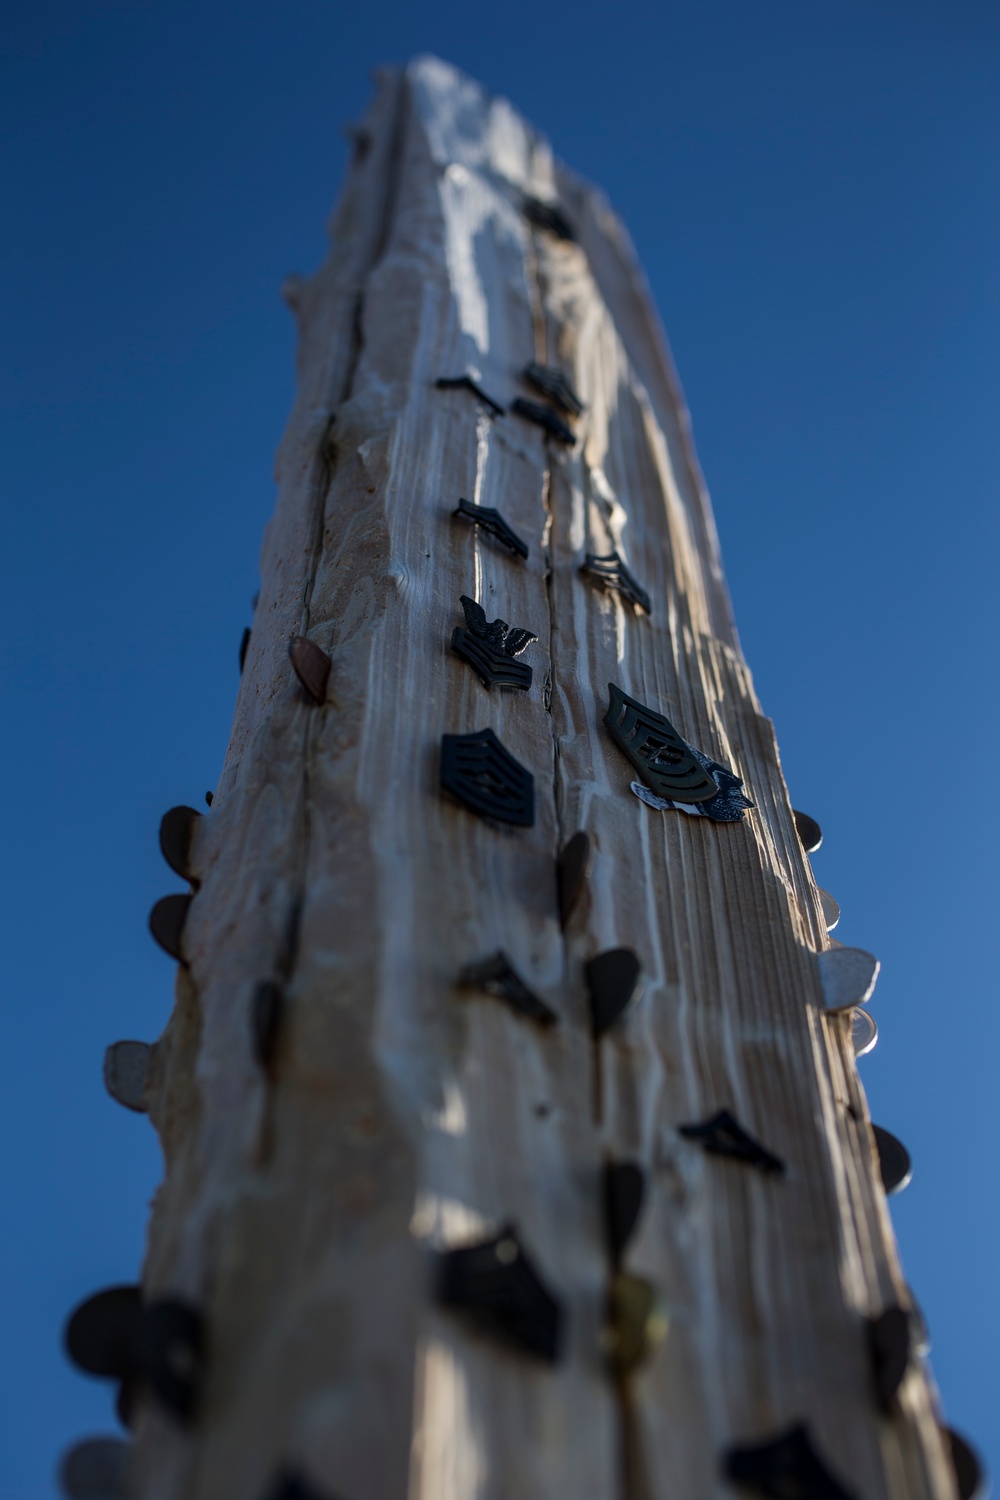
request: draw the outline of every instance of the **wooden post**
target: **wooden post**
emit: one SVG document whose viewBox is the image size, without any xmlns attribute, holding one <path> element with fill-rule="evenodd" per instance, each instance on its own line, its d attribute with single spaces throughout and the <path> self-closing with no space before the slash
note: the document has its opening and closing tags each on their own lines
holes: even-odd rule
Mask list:
<svg viewBox="0 0 1000 1500">
<path fill-rule="evenodd" d="M 334 221 L 332 255 L 316 277 L 286 288 L 301 330 L 298 398 L 278 460 L 279 501 L 264 544 L 261 589 L 225 767 L 209 813 L 195 821 L 175 1014 L 153 1052 L 144 1094 L 168 1163 L 153 1213 L 143 1291 L 202 1309 L 207 1338 L 199 1412 L 193 1424 L 140 1392 L 132 1479 L 147 1500 L 275 1500 L 300 1494 L 366 1500 L 687 1500 L 731 1494 L 738 1453 L 804 1424 L 825 1468 L 857 1500 L 954 1500 L 955 1481 L 920 1353 L 881 1409 L 867 1320 L 912 1301 L 897 1259 L 875 1143 L 851 1045 L 851 1011 L 828 1011 L 820 955 L 831 948 L 817 889 L 796 831 L 775 745 L 738 645 L 712 520 L 682 401 L 628 236 L 600 194 L 563 168 L 514 110 L 433 58 L 380 77 Z M 687 742 L 740 777 L 754 808 L 731 823 L 646 805 L 629 787 L 639 777 L 605 723 L 609 684 L 669 720 Z M 548 1303 L 506 1336 L 441 1297 L 478 1294 L 443 1252 L 503 1233 L 492 1269 L 528 1262 L 561 1310 L 559 1359 L 546 1359 Z M 488 730 L 534 779 L 531 826 L 486 820 L 441 787 L 442 737 Z M 466 597 L 536 638 L 517 659 L 533 669 L 530 690 L 490 688 L 450 645 Z M 615 949 L 630 949 L 642 966 L 642 997 L 595 1037 L 587 963 Z M 613 1164 L 638 1166 L 645 1197 L 616 1271 L 607 1233 L 606 1175 Z M 500 952 L 557 1022 L 544 1025 L 460 971 Z M 725 1110 L 785 1168 L 716 1153 L 682 1130 Z M 582 830 L 593 862 L 563 923 L 556 857 Z M 562 371 L 585 406 L 577 418 L 521 378 L 530 361 Z M 526 558 L 455 512 L 459 499 L 496 510 L 528 547 Z M 581 571 L 586 556 L 617 554 L 649 598 L 649 612 L 629 601 L 627 583 Z M 573 430 L 569 444 L 510 407 L 516 396 L 542 402 Z M 436 384 L 470 372 L 477 388 Z"/>
</svg>

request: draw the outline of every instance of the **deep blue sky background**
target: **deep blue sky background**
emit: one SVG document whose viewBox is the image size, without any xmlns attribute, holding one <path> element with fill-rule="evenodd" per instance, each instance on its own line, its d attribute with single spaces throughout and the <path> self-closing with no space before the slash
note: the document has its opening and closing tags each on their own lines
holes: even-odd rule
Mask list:
<svg viewBox="0 0 1000 1500">
<path fill-rule="evenodd" d="M 766 711 L 775 719 L 793 801 L 821 820 L 827 836 L 814 868 L 845 909 L 839 937 L 880 954 L 879 1049 L 860 1065 L 876 1119 L 904 1138 L 916 1160 L 913 1184 L 892 1206 L 905 1266 L 930 1325 L 945 1410 L 1000 1474 L 997 1154 L 996 593 L 1000 324 L 1000 11 L 986 0 L 863 0 L 581 4 L 359 3 L 8 3 L 0 38 L 0 110 L 7 138 L 2 187 L 3 494 L 2 583 L 5 995 L 0 1116 L 5 1163 L 0 1360 L 0 1491 L 9 1500 L 50 1500 L 58 1451 L 81 1434 L 113 1428 L 109 1391 L 64 1364 L 58 1338 L 65 1311 L 94 1288 L 135 1277 L 161 1158 L 149 1123 L 108 1101 L 100 1084 L 103 1046 L 118 1037 L 155 1038 L 170 1014 L 173 970 L 145 931 L 151 902 L 177 885 L 156 852 L 157 819 L 174 802 L 200 803 L 224 757 L 262 530 L 273 504 L 272 459 L 293 394 L 293 324 L 277 293 L 283 275 L 316 266 L 347 152 L 340 128 L 366 105 L 372 65 L 434 50 L 511 98 L 574 167 L 602 184 L 632 230 L 670 336 L 714 501 L 741 634 Z"/>
</svg>

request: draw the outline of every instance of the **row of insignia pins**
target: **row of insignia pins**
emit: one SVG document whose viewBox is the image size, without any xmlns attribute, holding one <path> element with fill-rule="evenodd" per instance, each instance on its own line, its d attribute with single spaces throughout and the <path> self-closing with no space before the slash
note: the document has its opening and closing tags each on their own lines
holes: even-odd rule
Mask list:
<svg viewBox="0 0 1000 1500">
<path fill-rule="evenodd" d="M 144 1299 L 138 1285 L 107 1288 L 79 1305 L 66 1323 L 67 1354 L 83 1371 L 118 1381 L 117 1413 L 128 1427 L 140 1398 L 149 1394 L 183 1423 L 197 1416 L 206 1339 L 202 1313 L 179 1298 Z M 465 1312 L 485 1331 L 552 1364 L 560 1357 L 562 1308 L 535 1270 L 513 1224 L 495 1234 L 438 1256 L 437 1295 L 443 1304 Z M 646 805 L 736 823 L 753 804 L 741 794 L 742 779 L 686 742 L 668 720 L 609 684 L 610 704 L 603 723 L 642 779 L 630 787 Z M 611 1162 L 604 1167 L 604 1215 L 612 1274 L 607 1313 L 607 1354 L 616 1377 L 627 1381 L 667 1331 L 656 1288 L 623 1269 L 623 1257 L 638 1224 L 646 1189 L 642 1169 L 634 1162 Z M 488 728 L 475 734 L 442 736 L 441 789 L 486 820 L 531 827 L 534 820 L 534 780 Z M 819 1457 L 806 1427 L 799 1422 L 769 1441 L 727 1449 L 721 1468 L 730 1481 L 775 1500 L 854 1500 Z M 454 629 L 451 648 L 478 673 L 487 689 L 530 689 L 533 670 L 517 659 L 537 636 L 499 620 L 488 622 L 480 604 L 462 595 L 466 626 Z M 926 1353 L 928 1339 L 917 1309 L 894 1306 L 866 1324 L 875 1395 L 889 1415 L 911 1360 Z M 178 806 L 163 817 L 159 841 L 166 862 L 193 887 L 190 893 L 161 898 L 149 916 L 152 935 L 168 954 L 183 964 L 182 932 L 197 886 L 190 861 L 199 812 Z M 826 1009 L 850 1014 L 857 1055 L 872 1048 L 878 1032 L 863 1006 L 874 988 L 878 962 L 861 950 L 836 946 L 817 956 Z M 69 1500 L 125 1500 L 128 1445 L 115 1437 L 78 1442 L 64 1457 L 59 1476 Z M 596 1042 L 627 1013 L 641 992 L 641 964 L 631 949 L 598 953 L 585 965 L 592 1033 Z M 516 397 L 510 409 L 567 446 L 577 439 L 569 424 L 585 409 L 563 373 L 532 362 L 522 377 L 552 405 Z M 785 1162 L 751 1136 L 725 1107 L 708 1120 L 677 1128 L 710 1155 L 724 1156 L 778 1178 Z M 520 978 L 502 951 L 460 970 L 458 984 L 484 991 L 544 1028 L 560 1019 Z M 104 1078 L 110 1095 L 129 1108 L 143 1113 L 150 1049 L 145 1043 L 122 1040 L 107 1049 Z M 253 993 L 250 1026 L 255 1057 L 265 1072 L 273 1067 L 284 1001 L 279 984 L 264 980 Z M 561 850 L 556 870 L 560 918 L 565 927 L 591 872 L 594 849 L 581 830 Z M 604 558 L 588 553 L 580 570 L 648 615 L 652 600 L 614 551 Z M 290 661 L 305 693 L 317 705 L 325 704 L 332 661 L 308 636 L 290 642 Z M 454 515 L 480 527 L 522 560 L 530 549 L 496 510 L 460 500 Z M 908 1152 L 888 1131 L 873 1126 L 885 1192 L 904 1188 L 912 1175 Z M 983 1489 L 982 1467 L 964 1438 L 946 1428 L 960 1500 L 977 1500 Z M 575 232 L 559 206 L 526 197 L 523 208 L 528 221 L 562 239 L 575 240 Z M 269 1491 L 267 1500 L 321 1500 L 301 1475 L 286 1471 Z M 465 388 L 496 417 L 506 413 L 470 373 L 437 380 L 439 389 Z M 796 812 L 796 828 L 806 853 L 817 850 L 823 836 L 813 819 Z M 840 914 L 829 893 L 821 892 L 829 930 Z M 241 672 L 251 636 L 247 629 L 240 645 Z"/>
</svg>

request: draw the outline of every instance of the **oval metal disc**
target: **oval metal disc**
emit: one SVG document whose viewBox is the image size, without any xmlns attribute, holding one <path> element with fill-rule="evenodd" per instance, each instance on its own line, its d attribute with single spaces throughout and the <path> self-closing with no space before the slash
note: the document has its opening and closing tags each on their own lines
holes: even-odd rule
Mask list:
<svg viewBox="0 0 1000 1500">
<path fill-rule="evenodd" d="M 841 915 L 840 907 L 836 900 L 829 892 L 822 888 L 817 888 L 821 904 L 826 929 L 829 933 L 838 925 Z"/>
<path fill-rule="evenodd" d="M 77 1306 L 68 1319 L 65 1330 L 65 1347 L 71 1361 L 88 1373 L 101 1376 L 123 1378 L 131 1372 L 134 1366 L 136 1342 L 141 1315 L 141 1293 L 138 1285 L 129 1284 L 111 1287 L 95 1294 Z"/>
<path fill-rule="evenodd" d="M 813 818 L 802 812 L 793 809 L 793 816 L 797 833 L 804 850 L 808 854 L 815 852 L 822 845 L 823 835 L 820 826 Z"/>
<path fill-rule="evenodd" d="M 818 953 L 817 958 L 825 1008 L 834 1012 L 851 1008 L 865 1003 L 873 992 L 880 967 L 879 960 L 864 949 L 840 946 Z"/>
<path fill-rule="evenodd" d="M 874 1049 L 878 1039 L 878 1031 L 876 1022 L 870 1013 L 857 1006 L 851 1013 L 851 1038 L 855 1057 L 860 1058 Z"/>
<path fill-rule="evenodd" d="M 125 1469 L 130 1445 L 117 1437 L 95 1437 L 82 1440 L 65 1452 L 59 1465 L 59 1484 L 67 1500 L 126 1500 Z"/>
<path fill-rule="evenodd" d="M 984 1471 L 977 1455 L 965 1439 L 952 1429 L 947 1428 L 943 1430 L 949 1447 L 957 1482 L 959 1500 L 986 1500 L 987 1490 Z"/>
<path fill-rule="evenodd" d="M 105 1086 L 110 1096 L 125 1107 L 136 1112 L 146 1113 L 144 1094 L 150 1064 L 151 1046 L 144 1042 L 124 1040 L 112 1044 L 106 1049 L 103 1074 Z"/>
<path fill-rule="evenodd" d="M 878 1153 L 881 1179 L 885 1192 L 890 1195 L 904 1189 L 910 1182 L 913 1171 L 911 1158 L 904 1145 L 893 1135 L 882 1127 L 873 1124 L 872 1129 L 875 1137 Z"/>
<path fill-rule="evenodd" d="M 625 948 L 603 951 L 587 962 L 585 971 L 589 990 L 592 1028 L 595 1039 L 603 1035 L 636 1001 L 641 990 L 642 965 L 633 951 Z"/>
<path fill-rule="evenodd" d="M 168 810 L 160 821 L 159 840 L 161 852 L 168 866 L 185 880 L 192 880 L 190 856 L 192 842 L 197 825 L 204 816 L 196 810 L 186 806 L 178 806 Z"/>
<path fill-rule="evenodd" d="M 188 894 L 174 894 L 161 898 L 150 911 L 149 926 L 153 938 L 166 953 L 180 963 L 185 962 L 181 944 L 182 934 L 192 896 Z"/>
</svg>

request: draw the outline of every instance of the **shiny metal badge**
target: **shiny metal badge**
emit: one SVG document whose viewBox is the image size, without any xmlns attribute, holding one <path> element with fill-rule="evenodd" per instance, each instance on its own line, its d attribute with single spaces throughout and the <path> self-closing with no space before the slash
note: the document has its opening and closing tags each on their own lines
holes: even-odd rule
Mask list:
<svg viewBox="0 0 1000 1500">
<path fill-rule="evenodd" d="M 537 636 L 528 630 L 509 626 L 502 618 L 489 622 L 481 605 L 467 595 L 459 597 L 465 614 L 467 628 L 455 627 L 452 638 L 452 649 L 477 672 L 485 686 L 529 690 L 533 675 L 531 665 L 515 660 Z"/>
<path fill-rule="evenodd" d="M 727 768 L 705 756 L 687 743 L 666 718 L 626 695 L 615 685 L 609 683 L 609 707 L 604 720 L 612 738 L 657 797 L 670 806 L 681 805 L 715 821 L 741 821 L 746 808 L 754 806 L 741 792 L 742 780 Z"/>
</svg>

